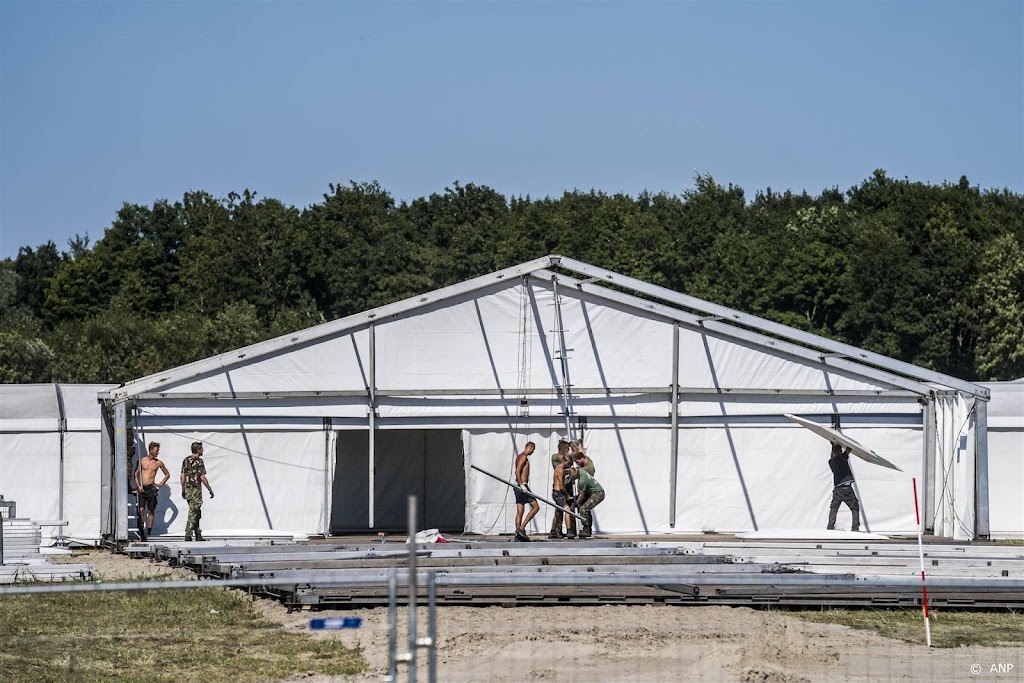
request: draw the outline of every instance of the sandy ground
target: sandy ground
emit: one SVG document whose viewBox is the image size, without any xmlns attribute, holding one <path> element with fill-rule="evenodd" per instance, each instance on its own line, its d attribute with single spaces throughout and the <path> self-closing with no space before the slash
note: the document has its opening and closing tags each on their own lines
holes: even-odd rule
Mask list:
<svg viewBox="0 0 1024 683">
<path fill-rule="evenodd" d="M 935 649 L 896 641 L 843 626 L 804 622 L 781 611 L 761 611 L 745 608 L 657 606 L 609 606 L 601 607 L 439 608 L 437 665 L 439 681 L 600 681 L 790 683 L 828 681 L 1024 681 L 1024 648 L 965 647 L 956 649 Z M 274 601 L 257 600 L 254 607 L 287 630 L 307 632 L 312 637 L 337 639 L 343 645 L 360 648 L 372 667 L 370 673 L 354 678 L 332 678 L 311 675 L 292 679 L 289 683 L 332 683 L 336 681 L 380 682 L 387 670 L 387 610 L 382 608 L 347 611 L 291 612 Z M 95 551 L 76 555 L 73 561 L 90 562 L 104 579 L 126 578 L 160 574 L 172 578 L 192 577 L 191 572 L 144 560 Z M 364 620 L 360 630 L 321 632 L 307 630 L 310 618 L 358 616 Z M 399 637 L 406 637 L 408 627 L 404 608 L 399 610 Z M 417 611 L 421 637 L 426 635 L 427 614 L 424 608 Z M 426 681 L 426 652 L 421 650 L 418 680 Z"/>
</svg>

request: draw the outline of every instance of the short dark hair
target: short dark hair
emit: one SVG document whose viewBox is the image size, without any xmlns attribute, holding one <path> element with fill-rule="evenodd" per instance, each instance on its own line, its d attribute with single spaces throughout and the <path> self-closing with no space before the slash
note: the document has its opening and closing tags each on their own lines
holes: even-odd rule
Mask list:
<svg viewBox="0 0 1024 683">
<path fill-rule="evenodd" d="M 198 441 L 191 443 L 191 452 L 194 454 L 198 453 L 203 444 L 199 441 Z"/>
<path fill-rule="evenodd" d="M 158 448 L 160 447 L 160 443 L 159 442 L 151 441 L 148 445 L 148 449 L 149 451 L 153 450 L 154 447 Z"/>
</svg>

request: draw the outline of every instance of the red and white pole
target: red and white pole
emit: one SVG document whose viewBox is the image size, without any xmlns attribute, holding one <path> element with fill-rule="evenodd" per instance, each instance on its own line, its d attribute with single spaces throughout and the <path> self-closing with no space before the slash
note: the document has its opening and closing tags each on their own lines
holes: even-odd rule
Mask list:
<svg viewBox="0 0 1024 683">
<path fill-rule="evenodd" d="M 922 527 L 921 522 L 916 483 L 916 478 L 912 478 L 913 485 L 915 512 L 918 529 L 918 540 L 920 567 L 920 574 L 922 582 L 922 601 L 923 617 L 925 626 L 927 647 L 931 648 L 930 622 L 929 617 L 927 593 L 923 555 Z"/>
</svg>

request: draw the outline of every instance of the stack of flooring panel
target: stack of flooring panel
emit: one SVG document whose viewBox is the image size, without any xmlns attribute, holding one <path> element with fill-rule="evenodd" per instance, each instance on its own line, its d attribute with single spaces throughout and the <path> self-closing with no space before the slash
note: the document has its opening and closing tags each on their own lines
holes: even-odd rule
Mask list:
<svg viewBox="0 0 1024 683">
<path fill-rule="evenodd" d="M 436 577 L 439 603 L 486 605 L 593 604 L 699 604 L 825 606 L 920 605 L 921 582 L 916 542 L 704 542 L 591 540 L 587 542 L 552 542 L 525 544 L 474 538 L 443 544 L 417 545 L 418 583 L 425 584 L 428 571 Z M 300 543 L 257 546 L 240 544 L 154 544 L 145 552 L 208 576 L 246 582 L 254 591 L 278 597 L 290 607 L 332 607 L 386 605 L 388 579 L 394 574 L 404 587 L 409 548 L 405 543 Z M 929 599 L 935 605 L 986 608 L 1024 605 L 1024 546 L 930 544 L 926 549 Z"/>
<path fill-rule="evenodd" d="M 0 567 L 0 584 L 10 584 L 18 582 L 41 582 L 86 581 L 92 579 L 92 566 L 87 564 L 51 564 L 40 550 L 41 534 L 39 525 L 27 519 L 3 519 L 3 563 Z"/>
</svg>

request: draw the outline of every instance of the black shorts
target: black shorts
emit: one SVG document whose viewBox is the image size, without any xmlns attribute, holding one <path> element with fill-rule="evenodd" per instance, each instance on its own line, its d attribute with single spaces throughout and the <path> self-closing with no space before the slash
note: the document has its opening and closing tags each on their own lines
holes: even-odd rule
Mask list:
<svg viewBox="0 0 1024 683">
<path fill-rule="evenodd" d="M 140 507 L 146 509 L 151 512 L 155 512 L 158 500 L 158 487 L 154 484 L 144 485 L 140 493 Z"/>
<path fill-rule="evenodd" d="M 564 491 L 560 491 L 552 490 L 552 500 L 559 506 L 563 507 L 568 507 L 568 499 L 566 494 Z"/>
<path fill-rule="evenodd" d="M 534 497 L 522 492 L 518 489 L 513 489 L 515 496 L 515 501 L 517 505 L 529 505 L 534 504 L 535 500 Z"/>
</svg>

